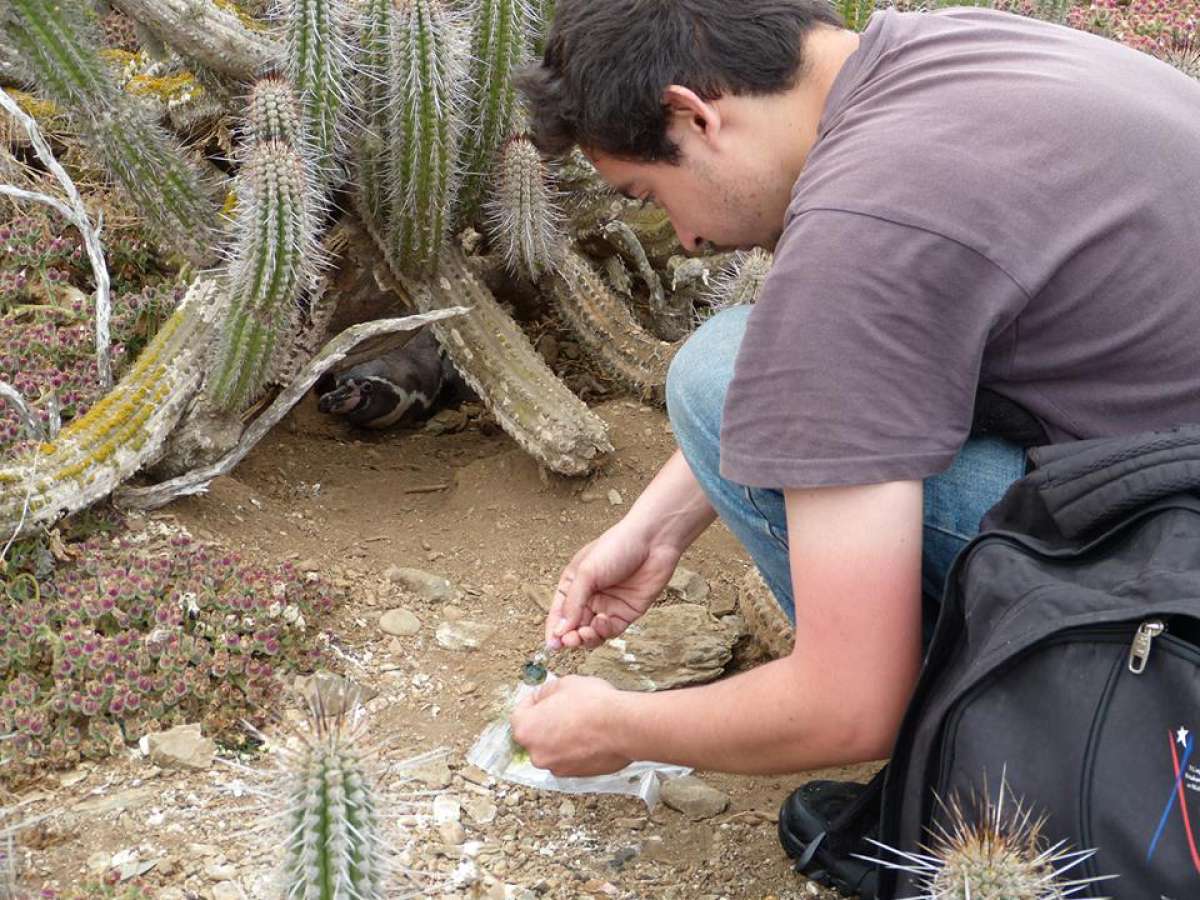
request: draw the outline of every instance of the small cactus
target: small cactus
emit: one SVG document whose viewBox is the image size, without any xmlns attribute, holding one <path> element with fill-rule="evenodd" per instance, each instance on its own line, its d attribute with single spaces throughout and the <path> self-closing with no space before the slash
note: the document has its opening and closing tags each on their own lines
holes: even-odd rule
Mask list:
<svg viewBox="0 0 1200 900">
<path fill-rule="evenodd" d="M 296 150 L 279 140 L 251 146 L 240 177 L 236 214 L 238 239 L 227 274 L 231 301 L 229 314 L 223 322 L 207 393 L 217 407 L 234 413 L 250 405 L 271 378 L 279 356 L 296 324 L 296 302 L 300 292 L 314 283 L 319 251 L 312 207 L 313 199 L 304 162 Z"/>
<path fill-rule="evenodd" d="M 706 298 L 711 309 L 717 311 L 734 306 L 754 304 L 757 300 L 773 263 L 772 255 L 760 247 L 749 251 L 739 251 L 713 282 Z"/>
<path fill-rule="evenodd" d="M 286 63 L 289 78 L 300 102 L 305 139 L 305 152 L 311 159 L 319 178 L 319 190 L 334 186 L 341 176 L 339 157 L 345 148 L 345 129 L 346 111 L 352 103 L 352 33 L 349 0 L 282 0 L 281 14 L 287 42 Z"/>
<path fill-rule="evenodd" d="M 474 88 L 470 97 L 462 149 L 463 182 L 459 194 L 459 220 L 466 225 L 475 220 L 486 198 L 488 186 L 497 163 L 497 152 L 508 137 L 513 118 L 515 98 L 514 71 L 528 56 L 530 41 L 536 26 L 536 11 L 526 0 L 480 0 L 475 15 L 472 36 L 470 82 Z"/>
<path fill-rule="evenodd" d="M 10 464 L 0 467 L 0 532 L 22 535 L 65 514 L 75 512 L 106 496 L 141 467 L 154 458 L 199 387 L 203 360 L 217 319 L 224 313 L 223 293 L 214 279 L 195 281 L 182 302 L 116 386 L 84 415 L 72 421 L 50 442 L 36 444 Z"/>
<path fill-rule="evenodd" d="M 1062 841 L 1049 846 L 1042 833 L 1046 819 L 1034 819 L 1032 809 L 1015 798 L 1002 775 L 997 799 L 993 800 L 985 789 L 980 802 L 973 798 L 965 804 L 953 796 L 948 803 L 938 799 L 945 816 L 945 824 L 939 822 L 932 831 L 933 841 L 919 853 L 902 852 L 872 841 L 885 851 L 896 855 L 901 861 L 868 860 L 913 875 L 922 896 L 935 900 L 1061 900 L 1077 894 L 1085 886 L 1114 876 L 1105 876 L 1071 879 L 1065 873 L 1094 856 L 1096 850 L 1070 851 Z"/>
<path fill-rule="evenodd" d="M 299 104 L 294 91 L 286 79 L 272 75 L 257 80 L 251 89 L 247 105 L 246 120 L 242 143 L 247 147 L 272 141 L 278 141 L 295 148 L 301 146 L 302 136 Z"/>
<path fill-rule="evenodd" d="M 456 186 L 455 163 L 461 129 L 463 79 L 456 50 L 455 22 L 442 0 L 403 0 L 396 12 L 390 60 L 388 108 L 391 112 L 387 145 L 389 157 L 389 198 L 388 247 L 391 264 L 407 274 L 428 275 L 436 271 L 449 225 L 449 217 Z"/>
<path fill-rule="evenodd" d="M 546 165 L 536 148 L 525 134 L 519 134 L 508 139 L 501 148 L 492 197 L 487 206 L 488 218 L 495 241 L 510 271 L 521 274 L 534 281 L 558 266 L 561 253 L 561 218 L 550 183 Z"/>
<path fill-rule="evenodd" d="M 110 174 L 133 199 L 154 231 L 166 242 L 195 262 L 206 263 L 212 256 L 217 211 L 208 186 L 186 161 L 181 150 L 164 129 L 150 119 L 136 100 L 119 90 L 97 53 L 98 41 L 96 24 L 85 4 L 46 0 L 8 0 L 0 10 L 0 24 L 49 98 L 68 111 L 90 150 L 97 154 Z"/>
</svg>

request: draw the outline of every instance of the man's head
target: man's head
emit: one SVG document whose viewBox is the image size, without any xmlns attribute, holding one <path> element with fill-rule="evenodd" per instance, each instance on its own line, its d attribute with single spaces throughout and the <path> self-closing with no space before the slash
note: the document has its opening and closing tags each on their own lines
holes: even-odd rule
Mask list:
<svg viewBox="0 0 1200 900">
<path fill-rule="evenodd" d="M 604 178 L 615 187 L 637 198 L 650 197 L 666 209 L 683 243 L 692 250 L 704 239 L 724 246 L 774 245 L 792 186 L 814 137 L 820 108 L 799 94 L 814 67 L 825 56 L 812 52 L 814 34 L 837 35 L 856 41 L 826 0 L 559 0 L 541 64 L 526 68 L 518 82 L 528 101 L 534 140 L 546 154 L 561 155 L 577 144 L 593 161 Z"/>
</svg>

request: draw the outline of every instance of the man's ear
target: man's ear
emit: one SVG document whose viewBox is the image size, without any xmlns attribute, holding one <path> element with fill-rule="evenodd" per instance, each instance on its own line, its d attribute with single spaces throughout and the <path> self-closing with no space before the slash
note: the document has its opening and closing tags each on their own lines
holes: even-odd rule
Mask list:
<svg viewBox="0 0 1200 900">
<path fill-rule="evenodd" d="M 673 125 L 678 129 L 690 131 L 711 140 L 720 130 L 722 123 L 720 111 L 714 103 L 704 100 L 689 88 L 678 85 L 668 85 L 663 94 L 663 102 L 670 112 Z"/>
</svg>

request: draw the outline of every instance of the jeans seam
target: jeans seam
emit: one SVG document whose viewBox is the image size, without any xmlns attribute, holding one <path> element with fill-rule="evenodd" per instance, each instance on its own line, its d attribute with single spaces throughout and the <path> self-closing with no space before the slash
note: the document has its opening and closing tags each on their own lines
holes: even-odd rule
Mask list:
<svg viewBox="0 0 1200 900">
<path fill-rule="evenodd" d="M 755 499 L 751 488 L 743 485 L 743 492 L 746 499 L 756 513 L 761 519 L 763 523 L 765 533 L 775 541 L 781 549 L 787 552 L 789 548 L 787 541 L 778 532 L 767 515 L 763 511 Z"/>
</svg>

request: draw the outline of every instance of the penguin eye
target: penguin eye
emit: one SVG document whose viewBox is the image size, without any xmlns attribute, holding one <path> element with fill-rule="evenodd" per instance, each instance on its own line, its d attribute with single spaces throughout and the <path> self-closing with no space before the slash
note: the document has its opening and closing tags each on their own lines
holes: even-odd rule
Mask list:
<svg viewBox="0 0 1200 900">
<path fill-rule="evenodd" d="M 365 395 L 370 395 L 373 391 L 373 385 L 369 382 L 362 382 L 360 388 L 361 392 Z"/>
</svg>

